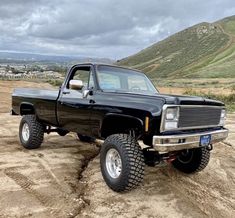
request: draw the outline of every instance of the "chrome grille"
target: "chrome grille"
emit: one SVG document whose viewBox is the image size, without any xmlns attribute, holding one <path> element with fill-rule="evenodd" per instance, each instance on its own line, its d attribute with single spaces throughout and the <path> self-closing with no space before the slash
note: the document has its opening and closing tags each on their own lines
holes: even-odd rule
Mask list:
<svg viewBox="0 0 235 218">
<path fill-rule="evenodd" d="M 208 106 L 202 107 L 186 107 L 182 106 L 181 108 L 180 106 L 179 119 L 178 128 L 196 127 L 203 126 L 215 126 L 219 124 L 220 120 L 221 112 L 221 108 L 219 107 L 206 107 Z"/>
</svg>

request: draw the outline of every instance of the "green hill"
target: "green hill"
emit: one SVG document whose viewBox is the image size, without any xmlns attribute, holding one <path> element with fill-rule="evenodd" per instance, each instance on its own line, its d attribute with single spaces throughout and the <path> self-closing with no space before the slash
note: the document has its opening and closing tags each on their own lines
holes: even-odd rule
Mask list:
<svg viewBox="0 0 235 218">
<path fill-rule="evenodd" d="M 235 15 L 213 23 L 201 23 L 186 29 L 171 36 L 143 50 L 136 54 L 121 60 L 116 64 L 135 68 L 146 72 L 152 79 L 159 78 L 235 78 Z"/>
</svg>

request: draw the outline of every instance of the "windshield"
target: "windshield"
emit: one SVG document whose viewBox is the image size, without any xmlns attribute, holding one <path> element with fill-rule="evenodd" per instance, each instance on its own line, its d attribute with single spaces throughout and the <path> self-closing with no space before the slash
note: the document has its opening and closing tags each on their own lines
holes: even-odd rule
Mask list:
<svg viewBox="0 0 235 218">
<path fill-rule="evenodd" d="M 99 67 L 98 65 L 97 71 L 98 79 L 100 88 L 105 91 L 126 92 L 139 93 L 143 93 L 150 94 L 157 93 L 157 91 L 145 74 L 138 72 L 133 70 L 116 67 L 108 66 L 104 66 L 100 65 Z"/>
</svg>

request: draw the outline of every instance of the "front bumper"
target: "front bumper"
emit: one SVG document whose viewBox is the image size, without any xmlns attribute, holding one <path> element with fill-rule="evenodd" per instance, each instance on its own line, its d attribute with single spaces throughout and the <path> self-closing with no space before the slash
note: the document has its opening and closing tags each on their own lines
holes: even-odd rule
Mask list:
<svg viewBox="0 0 235 218">
<path fill-rule="evenodd" d="M 210 144 L 213 144 L 222 141 L 227 138 L 228 134 L 228 130 L 226 129 L 222 129 L 220 130 L 208 131 L 204 132 L 189 134 L 169 135 L 153 136 L 153 147 L 156 151 L 163 152 L 177 151 L 179 150 L 195 148 L 200 147 L 200 137 L 204 135 L 211 135 L 211 140 Z"/>
</svg>

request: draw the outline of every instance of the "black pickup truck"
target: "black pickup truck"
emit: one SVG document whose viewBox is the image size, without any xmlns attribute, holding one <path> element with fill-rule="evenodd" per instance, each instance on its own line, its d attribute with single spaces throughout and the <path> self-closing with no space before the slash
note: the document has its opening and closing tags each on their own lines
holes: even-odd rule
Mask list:
<svg viewBox="0 0 235 218">
<path fill-rule="evenodd" d="M 212 144 L 222 141 L 228 136 L 228 130 L 224 128 L 226 113 L 224 104 L 218 101 L 199 97 L 168 95 L 160 94 L 144 73 L 135 70 L 109 65 L 88 63 L 75 65 L 69 71 L 62 85 L 58 91 L 31 89 L 15 89 L 12 95 L 12 115 L 23 115 L 19 129 L 19 135 L 21 143 L 27 149 L 39 148 L 43 141 L 44 133 L 56 132 L 63 137 L 69 132 L 75 132 L 82 141 L 90 141 L 96 138 L 105 140 L 101 148 L 100 163 L 103 177 L 108 186 L 115 191 L 120 192 L 129 190 L 139 185 L 143 179 L 145 164 L 155 165 L 164 161 L 171 163 L 177 169 L 185 173 L 193 173 L 203 170 L 209 161 Z M 143 142 L 141 147 L 139 141 Z"/>
</svg>

